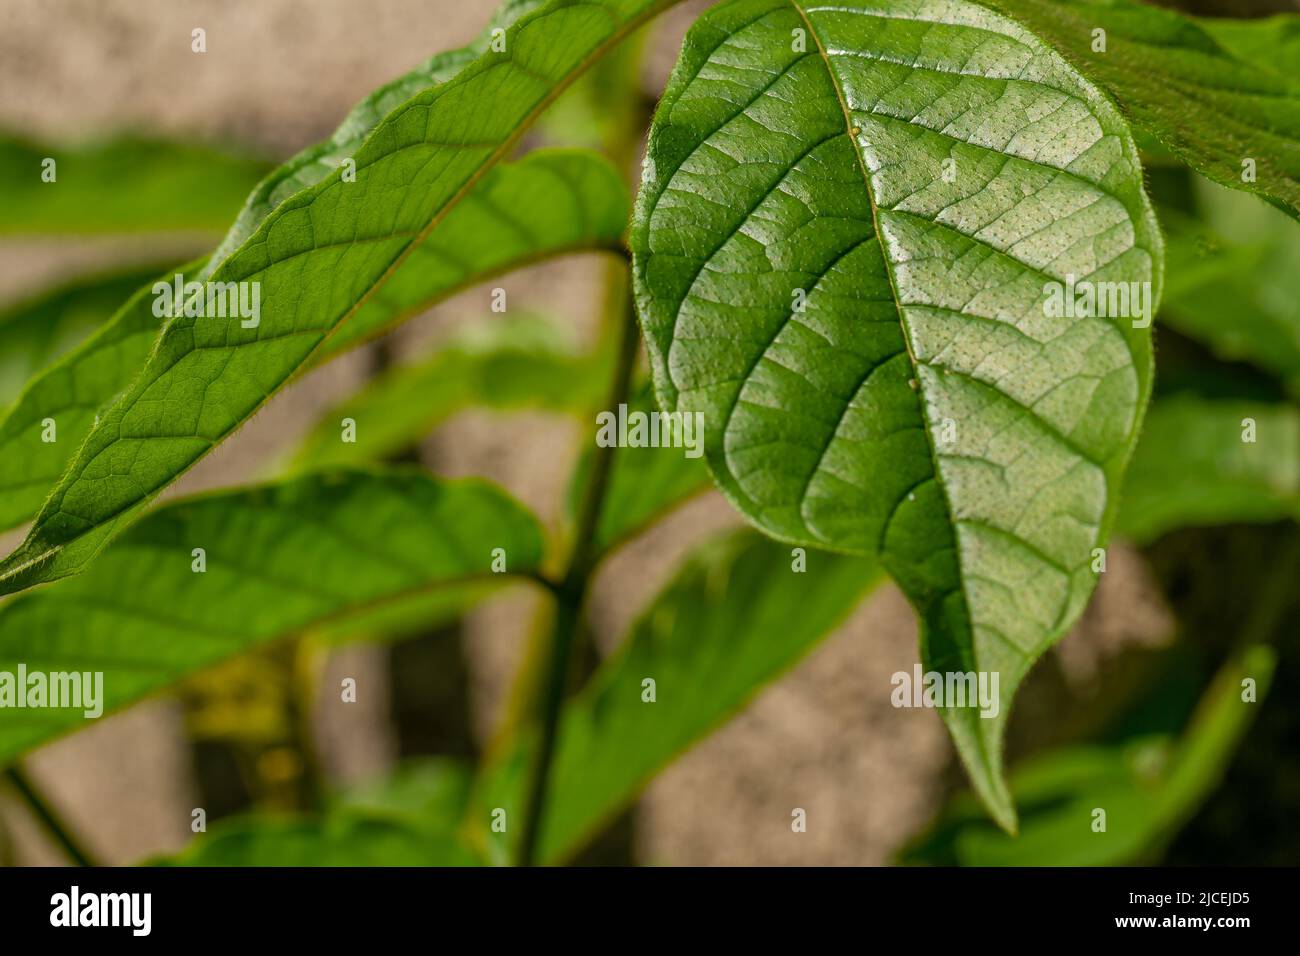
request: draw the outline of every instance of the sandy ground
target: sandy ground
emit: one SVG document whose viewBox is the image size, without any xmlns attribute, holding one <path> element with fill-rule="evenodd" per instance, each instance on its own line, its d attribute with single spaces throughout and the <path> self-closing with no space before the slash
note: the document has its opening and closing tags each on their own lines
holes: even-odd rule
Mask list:
<svg viewBox="0 0 1300 956">
<path fill-rule="evenodd" d="M 477 32 L 495 4 L 484 0 L 0 0 L 0 127 L 54 140 L 105 135 L 122 129 L 245 143 L 271 157 L 287 154 L 327 134 L 351 105 L 374 87 L 436 51 L 463 43 Z M 916 661 L 915 618 L 896 590 L 886 587 L 801 665 L 758 697 L 739 717 L 679 761 L 650 787 L 642 802 L 636 833 L 643 862 L 662 864 L 881 863 L 934 812 L 948 785 L 952 755 L 938 718 L 929 712 L 894 710 L 888 703 L 889 675 Z M 28 763 L 31 772 L 105 860 L 125 863 L 184 843 L 195 793 L 176 705 L 158 699 L 41 750 Z M 425 457 L 441 474 L 487 474 L 549 519 L 559 515 L 569 456 L 585 437 L 576 425 L 546 416 L 461 415 L 426 446 Z M 601 645 L 608 648 L 694 540 L 738 520 L 718 496 L 707 496 L 630 546 L 602 571 L 591 611 Z M 186 478 L 180 491 L 231 484 L 254 476 L 271 454 L 305 429 L 324 405 L 362 382 L 368 359 L 354 354 L 316 373 L 270 404 L 254 421 Z M 1129 557 L 1134 574 L 1107 575 L 1099 608 L 1063 646 L 1060 663 L 1084 683 L 1116 648 L 1160 634 L 1164 621 Z M 533 603 L 523 596 L 473 614 L 466 631 L 481 737 L 489 733 L 533 614 Z M 339 719 L 337 708 L 318 707 L 315 730 L 329 771 L 342 780 L 382 773 L 394 752 L 382 699 Z M 575 259 L 511 275 L 504 283 L 513 307 L 533 307 L 568 317 L 586 334 L 592 329 L 601 265 L 592 259 Z M 124 250 L 119 243 L 0 244 L 0 295 L 6 296 Z M 398 334 L 398 348 L 486 314 L 488 292 L 476 289 L 438 307 Z M 58 856 L 11 801 L 2 808 L 23 862 L 58 862 Z M 665 75 L 690 13 L 680 10 L 668 23 L 648 63 L 648 85 Z M 384 657 L 372 649 L 352 647 L 331 661 L 328 673 L 382 677 Z M 208 54 L 190 52 L 191 30 L 206 29 Z M 808 811 L 807 833 L 791 833 L 791 809 Z"/>
</svg>

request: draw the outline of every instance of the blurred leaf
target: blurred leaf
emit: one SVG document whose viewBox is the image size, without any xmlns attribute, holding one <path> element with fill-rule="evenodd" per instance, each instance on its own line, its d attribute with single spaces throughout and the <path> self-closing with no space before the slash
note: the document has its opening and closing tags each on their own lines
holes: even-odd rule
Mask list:
<svg viewBox="0 0 1300 956">
<path fill-rule="evenodd" d="M 103 671 L 103 710 L 117 710 L 206 667 L 256 647 L 417 594 L 477 579 L 504 577 L 490 574 L 493 548 L 505 549 L 508 571 L 516 575 L 537 568 L 542 552 L 542 532 L 531 515 L 496 488 L 480 481 L 441 481 L 412 468 L 379 472 L 342 471 L 308 475 L 279 484 L 175 502 L 149 516 L 105 552 L 85 576 L 0 604 L 0 670 L 14 672 L 21 661 L 31 670 Z M 60 733 L 85 726 L 82 709 L 9 709 L 0 723 L 0 764 Z M 193 549 L 205 550 L 206 572 L 193 572 Z"/>
<path fill-rule="evenodd" d="M 199 836 L 178 855 L 151 862 L 192 866 L 468 866 L 480 862 L 458 837 L 456 829 L 464 810 L 469 778 L 468 769 L 450 760 L 424 760 L 401 766 L 391 778 L 341 793 L 322 817 L 249 816 L 217 823 L 210 832 Z"/>
<path fill-rule="evenodd" d="M 1010 830 L 1016 825 L 1001 771 L 1002 734 L 1017 686 L 1034 661 L 1077 620 L 1095 585 L 1091 554 L 1109 535 L 1123 475 L 1150 391 L 1152 356 L 1148 322 L 1159 298 L 1163 248 L 1127 123 L 1110 101 L 1031 32 L 975 3 L 847 0 L 818 7 L 796 0 L 735 0 L 709 9 L 692 27 L 655 119 L 631 235 L 638 306 L 660 406 L 703 419 L 706 455 L 714 479 L 735 507 L 776 539 L 848 553 L 876 555 L 919 611 L 926 670 L 1000 673 L 1001 706 L 992 720 L 970 705 L 941 709 L 966 769 L 997 819 Z M 1116 282 L 1126 298 L 1086 316 L 1048 308 L 1053 283 L 1060 303 L 1082 276 L 1094 291 Z M 1150 296 L 1145 304 L 1128 301 L 1130 288 Z"/>
<path fill-rule="evenodd" d="M 414 829 L 422 829 L 431 832 L 452 832 L 459 828 L 468 802 L 471 780 L 470 768 L 457 761 L 443 756 L 407 760 L 387 778 L 349 788 L 336 795 L 330 803 L 330 815 L 386 818 Z"/>
<path fill-rule="evenodd" d="M 1205 22 L 1132 0 L 978 0 L 1024 24 L 1060 51 L 1075 67 L 1112 95 L 1133 125 L 1158 139 L 1193 169 L 1223 185 L 1261 195 L 1295 216 L 1300 215 L 1300 81 L 1272 66 L 1275 56 L 1239 58 L 1228 52 L 1259 50 L 1277 34 L 1276 21 L 1251 21 L 1215 29 L 1223 44 L 1216 42 Z M 1243 183 L 1243 160 L 1255 160 L 1255 181 Z M 1105 52 L 1094 52 L 1094 30 L 1105 30 Z"/>
<path fill-rule="evenodd" d="M 541 860 L 555 863 L 571 855 L 638 794 L 655 773 L 740 710 L 767 684 L 779 676 L 829 634 L 882 578 L 875 561 L 809 552 L 806 573 L 793 572 L 791 549 L 747 530 L 701 547 L 636 622 L 623 645 L 602 664 L 586 687 L 564 707 L 539 850 Z M 508 743 L 480 780 L 474 805 L 486 820 L 486 808 L 504 807 L 508 819 L 522 821 L 525 778 L 533 744 L 531 734 Z M 644 702 L 644 679 L 655 680 L 655 702 Z"/>
<path fill-rule="evenodd" d="M 536 116 L 595 59 L 668 4 L 669 0 L 615 0 L 600 6 L 548 0 L 503 31 L 503 51 L 487 50 L 442 84 L 414 96 L 388 114 L 354 152 L 355 182 L 344 178 L 349 169 L 337 170 L 276 206 L 245 239 L 238 223 L 231 236 L 241 244 L 225 258 L 221 249 L 194 281 L 258 283 L 262 308 L 259 324 L 246 329 L 237 318 L 219 322 L 183 315 L 170 319 L 135 382 L 102 413 L 41 509 L 25 541 L 0 564 L 0 594 L 78 573 L 106 542 L 139 517 L 148 502 L 256 412 L 286 382 L 314 360 L 328 336 L 347 322 L 511 150 Z M 516 221 L 526 246 L 538 254 L 547 251 L 544 240 Z M 481 216 L 501 216 L 503 211 L 488 203 Z"/>
<path fill-rule="evenodd" d="M 902 852 L 902 862 L 973 866 L 1062 866 L 1119 865 L 1143 861 L 1163 845 L 1217 786 L 1267 690 L 1276 662 L 1272 649 L 1257 645 L 1224 666 L 1206 692 L 1182 738 L 1150 737 L 1131 740 L 1119 745 L 1064 748 L 1029 760 L 1011 775 L 1012 790 L 1021 813 L 1020 835 L 1012 839 L 986 822 L 973 798 L 958 798 L 934 827 Z M 1242 701 L 1242 679 L 1249 677 L 1256 682 L 1257 702 Z M 1094 809 L 1105 810 L 1105 832 L 1093 832 Z"/>
<path fill-rule="evenodd" d="M 224 229 L 268 164 L 195 144 L 126 138 L 76 147 L 31 144 L 0 133 L 0 181 L 5 182 L 4 215 L 0 219 L 0 235 L 122 233 L 143 231 Z M 55 159 L 55 182 L 42 181 L 44 159 Z"/>
<path fill-rule="evenodd" d="M 1197 177 L 1194 186 L 1199 216 L 1194 217 L 1166 207 L 1159 212 L 1166 231 L 1168 280 L 1159 318 L 1164 324 L 1202 343 L 1221 359 L 1248 361 L 1276 375 L 1293 394 L 1300 398 L 1300 228 L 1285 214 L 1251 196 L 1228 190 Z"/>
<path fill-rule="evenodd" d="M 597 553 L 608 551 L 647 527 L 658 518 L 690 498 L 711 488 L 708 472 L 703 461 L 686 457 L 684 449 L 668 447 L 637 447 L 623 446 L 614 450 L 608 486 L 595 534 Z M 594 454 L 594 446 L 586 446 L 570 481 L 568 493 L 569 516 L 576 516 Z M 655 411 L 653 395 L 646 385 L 627 404 L 629 413 Z"/>
<path fill-rule="evenodd" d="M 1268 522 L 1290 517 L 1300 519 L 1300 410 L 1293 406 L 1229 400 L 1206 400 L 1187 395 L 1158 399 L 1151 408 L 1136 452 L 1128 472 L 1117 529 L 1137 542 L 1147 542 L 1174 528 L 1239 522 Z M 1242 441 L 1247 418 L 1254 421 L 1255 442 Z"/>
<path fill-rule="evenodd" d="M 486 319 L 483 324 L 467 327 L 456 337 L 413 362 L 389 368 L 348 399 L 326 412 L 293 456 L 293 465 L 303 467 L 381 461 L 416 446 L 435 426 L 459 410 L 476 405 L 499 409 L 533 407 L 567 411 L 583 408 L 598 398 L 605 386 L 609 363 L 604 356 L 581 356 L 565 336 L 566 328 L 536 316 Z M 343 443 L 341 423 L 346 418 L 355 422 L 356 442 Z"/>
<path fill-rule="evenodd" d="M 133 265 L 95 275 L 83 276 L 5 307 L 0 313 L 0 408 L 15 398 L 29 379 L 92 334 L 132 292 L 158 274 L 165 266 L 159 263 L 146 266 Z"/>
<path fill-rule="evenodd" d="M 146 861 L 156 864 L 215 867 L 314 867 L 377 866 L 413 867 L 478 865 L 480 861 L 454 834 L 427 834 L 384 819 L 328 818 L 321 820 L 265 817 L 242 818 L 215 826 L 211 834 L 197 840 L 174 858 Z"/>
<path fill-rule="evenodd" d="M 1300 18 L 1293 13 L 1284 13 L 1265 18 L 1237 19 L 1222 17 L 1195 17 L 1190 19 L 1238 60 L 1257 68 L 1269 70 L 1291 83 L 1300 75 Z"/>
</svg>

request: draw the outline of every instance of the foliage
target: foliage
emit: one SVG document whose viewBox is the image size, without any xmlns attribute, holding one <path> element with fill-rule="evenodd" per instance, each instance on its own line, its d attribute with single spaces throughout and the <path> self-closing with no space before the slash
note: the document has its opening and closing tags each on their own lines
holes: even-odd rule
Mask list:
<svg viewBox="0 0 1300 956">
<path fill-rule="evenodd" d="M 1185 727 L 1037 753 L 1004 776 L 1005 736 L 1017 691 L 1035 663 L 1078 622 L 1105 567 L 1112 529 L 1150 550 L 1179 528 L 1300 518 L 1300 238 L 1300 90 L 1293 74 L 1298 20 L 1210 21 L 1125 0 L 722 0 L 692 25 L 652 121 L 635 208 L 621 169 L 639 137 L 636 34 L 672 0 L 510 0 L 473 44 L 437 55 L 363 99 L 329 138 L 273 168 L 192 147 L 128 142 L 63 150 L 0 140 L 0 170 L 21 183 L 4 229 L 17 234 L 229 228 L 210 254 L 176 267 L 177 256 L 68 280 L 0 313 L 0 528 L 30 527 L 0 568 L 0 672 L 28 663 L 104 672 L 105 710 L 118 710 L 227 659 L 295 640 L 315 645 L 403 635 L 447 621 L 521 580 L 545 597 L 545 625 L 524 658 L 516 714 L 481 761 L 414 764 L 360 792 L 333 795 L 317 814 L 225 821 L 171 863 L 562 863 L 598 837 L 651 779 L 823 640 L 887 574 L 916 608 L 924 670 L 1001 675 L 993 719 L 975 701 L 944 701 L 940 710 L 972 786 L 904 856 L 919 863 L 1126 862 L 1154 857 L 1215 787 L 1254 715 L 1235 689 L 1246 672 L 1265 690 L 1278 653 L 1261 633 L 1226 656 Z M 416 358 L 385 368 L 320 419 L 264 484 L 154 503 L 285 387 L 459 291 L 527 265 L 576 252 L 604 253 L 612 281 L 598 342 L 579 345 L 559 317 L 485 317 Z M 539 408 L 583 423 L 564 522 L 549 528 L 497 487 L 394 464 L 459 410 Z M 593 577 L 604 559 L 710 481 L 756 530 L 701 541 L 605 659 L 580 671 Z M 589 441 L 593 411 L 701 420 L 704 463 L 673 447 L 612 447 Z M 160 313 L 158 286 L 183 279 L 259 289 L 259 314 L 214 318 L 194 291 Z M 79 725 L 75 711 L 9 711 L 0 725 L 0 763 Z M 1086 814 L 1109 805 L 1117 839 L 1092 842 Z M 1175 348 L 1154 362 L 1152 317 Z M 39 182 L 43 156 L 59 156 L 58 182 Z M 544 147 L 524 137 L 540 118 Z"/>
</svg>

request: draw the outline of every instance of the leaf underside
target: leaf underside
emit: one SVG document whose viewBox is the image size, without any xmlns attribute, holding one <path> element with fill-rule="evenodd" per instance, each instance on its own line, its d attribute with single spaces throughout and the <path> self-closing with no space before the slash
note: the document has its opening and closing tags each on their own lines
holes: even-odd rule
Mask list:
<svg viewBox="0 0 1300 956">
<path fill-rule="evenodd" d="M 1126 317 L 1051 318 L 1043 307 L 1046 282 L 1076 280 L 1146 283 L 1155 311 L 1162 248 L 1130 133 L 1110 103 L 1033 35 L 995 13 L 967 2 L 734 0 L 709 10 L 691 30 L 654 122 L 632 237 L 638 305 L 660 403 L 667 409 L 703 413 L 708 462 L 723 493 L 755 524 L 782 540 L 850 553 L 877 554 L 919 610 L 926 668 L 941 671 L 997 671 L 1002 699 L 997 719 L 980 719 L 974 707 L 950 707 L 943 714 L 979 793 L 1003 826 L 1014 829 L 1014 812 L 1001 773 L 1002 731 L 1014 689 L 1030 665 L 1075 619 L 1095 584 L 1089 561 L 1113 520 L 1117 488 L 1151 386 L 1150 332 Z"/>
</svg>

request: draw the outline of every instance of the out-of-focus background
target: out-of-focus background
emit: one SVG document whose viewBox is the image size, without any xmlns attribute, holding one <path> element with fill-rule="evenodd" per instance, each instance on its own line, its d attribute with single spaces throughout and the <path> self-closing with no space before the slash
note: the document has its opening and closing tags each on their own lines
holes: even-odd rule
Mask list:
<svg viewBox="0 0 1300 956">
<path fill-rule="evenodd" d="M 0 0 L 0 130 L 37 142 L 74 143 L 130 134 L 215 145 L 273 163 L 330 134 L 345 113 L 372 89 L 440 50 L 461 46 L 479 33 L 497 4 L 489 0 Z M 963 783 L 943 727 L 934 712 L 893 709 L 885 692 L 891 673 L 911 669 L 917 655 L 914 616 L 896 589 L 881 590 L 812 655 L 659 777 L 590 858 L 656 864 L 887 864 Z M 179 849 L 190 837 L 191 808 L 208 807 L 209 821 L 259 805 L 291 804 L 293 769 L 282 760 L 293 735 L 276 721 L 275 692 L 246 670 L 230 668 L 41 749 L 26 761 L 28 773 L 104 862 L 124 863 Z M 488 741 L 537 609 L 531 595 L 519 594 L 474 612 L 464 624 L 400 643 L 343 648 L 323 662 L 326 687 L 351 674 L 382 690 L 344 712 L 317 706 L 307 716 L 327 779 L 341 783 L 377 777 L 401 758 L 436 753 L 474 755 Z M 1041 661 L 1017 703 L 1010 738 L 1011 755 L 1086 738 L 1109 720 L 1168 658 L 1177 616 L 1165 597 L 1171 580 L 1189 594 L 1207 580 L 1231 588 L 1222 558 L 1268 548 L 1270 529 L 1237 529 L 1186 540 L 1153 557 L 1116 543 L 1098 593 L 1077 629 Z M 1298 725 L 1287 709 L 1300 685 L 1293 662 L 1284 665 L 1247 745 L 1213 795 L 1161 857 L 1181 863 L 1297 861 L 1300 797 Z M 432 309 L 377 345 L 346 355 L 278 396 L 256 419 L 185 478 L 172 494 L 248 481 L 311 425 L 322 408 L 353 391 L 377 366 L 467 324 L 490 321 L 488 289 L 475 289 Z M 423 444 L 420 458 L 442 475 L 489 475 L 546 519 L 558 519 L 572 462 L 587 434 L 556 415 L 474 412 L 460 414 Z M 219 230 L 130 236 L 0 239 L 0 305 L 36 291 L 54 280 L 129 261 L 184 260 L 213 246 Z M 712 492 L 624 550 L 602 571 L 592 610 L 599 643 L 607 649 L 692 543 L 740 519 Z M 605 266 L 595 257 L 574 257 L 495 280 L 508 290 L 510 309 L 560 316 L 588 341 L 594 334 Z M 0 855 L 19 865 L 64 862 L 13 794 L 0 791 Z M 642 83 L 648 101 L 659 91 L 699 3 L 687 3 L 660 19 L 650 36 Z M 1234 619 L 1230 593 L 1216 603 L 1186 598 L 1182 610 L 1209 631 Z M 793 807 L 808 811 L 808 833 L 791 833 Z M 207 54 L 191 53 L 193 28 L 206 30 Z M 1223 12 L 1223 4 L 1195 3 L 1196 12 Z M 1268 9 L 1255 3 L 1235 6 L 1238 13 Z"/>
</svg>

